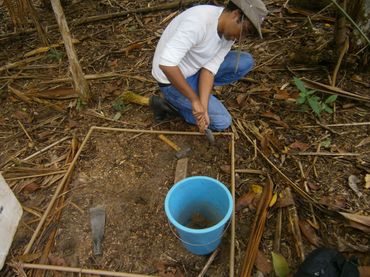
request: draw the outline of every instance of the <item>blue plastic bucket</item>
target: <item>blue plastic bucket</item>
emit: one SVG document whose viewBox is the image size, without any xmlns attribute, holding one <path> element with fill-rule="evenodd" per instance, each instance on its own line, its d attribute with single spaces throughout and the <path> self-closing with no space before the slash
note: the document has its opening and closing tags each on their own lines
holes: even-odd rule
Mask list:
<svg viewBox="0 0 370 277">
<path fill-rule="evenodd" d="M 220 243 L 226 225 L 231 216 L 233 207 L 233 200 L 231 194 L 224 184 L 213 178 L 202 176 L 194 176 L 182 180 L 174 185 L 167 194 L 165 201 L 165 212 L 171 224 L 175 227 L 180 239 L 187 250 L 196 255 L 205 255 L 214 251 Z M 201 222 L 200 226 L 194 226 L 198 218 Z"/>
</svg>

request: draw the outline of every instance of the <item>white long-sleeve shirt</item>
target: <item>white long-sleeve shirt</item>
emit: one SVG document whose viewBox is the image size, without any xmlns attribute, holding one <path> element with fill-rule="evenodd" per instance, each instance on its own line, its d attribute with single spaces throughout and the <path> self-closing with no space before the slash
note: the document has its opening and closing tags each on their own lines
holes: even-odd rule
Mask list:
<svg viewBox="0 0 370 277">
<path fill-rule="evenodd" d="M 172 20 L 163 33 L 158 43 L 154 56 L 152 67 L 152 76 L 160 83 L 166 84 L 170 83 L 166 76 L 158 65 L 171 66 L 178 66 L 185 78 L 192 76 L 202 68 L 206 68 L 215 75 L 217 72 L 226 55 L 230 50 L 234 42 L 219 37 L 217 30 L 218 20 L 224 8 L 208 5 L 200 5 L 191 8 L 185 11 Z"/>
</svg>

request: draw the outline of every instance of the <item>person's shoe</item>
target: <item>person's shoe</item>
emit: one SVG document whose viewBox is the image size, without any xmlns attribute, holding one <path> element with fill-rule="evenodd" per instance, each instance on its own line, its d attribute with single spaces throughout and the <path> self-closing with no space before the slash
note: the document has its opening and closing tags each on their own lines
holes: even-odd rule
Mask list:
<svg viewBox="0 0 370 277">
<path fill-rule="evenodd" d="M 161 97 L 157 96 L 151 96 L 149 99 L 149 106 L 151 110 L 152 110 L 154 114 L 155 120 L 159 122 L 170 118 L 178 116 L 179 114 L 176 108 L 169 103 L 168 101 Z"/>
</svg>

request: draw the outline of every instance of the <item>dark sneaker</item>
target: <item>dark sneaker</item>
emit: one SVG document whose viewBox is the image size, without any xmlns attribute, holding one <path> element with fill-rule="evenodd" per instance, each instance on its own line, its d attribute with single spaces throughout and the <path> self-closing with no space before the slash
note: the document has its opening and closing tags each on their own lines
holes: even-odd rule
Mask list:
<svg viewBox="0 0 370 277">
<path fill-rule="evenodd" d="M 149 99 L 149 106 L 152 111 L 153 111 L 154 115 L 156 121 L 161 121 L 175 117 L 179 115 L 179 114 L 176 108 L 169 103 L 168 101 L 161 97 L 157 96 L 151 96 Z"/>
</svg>

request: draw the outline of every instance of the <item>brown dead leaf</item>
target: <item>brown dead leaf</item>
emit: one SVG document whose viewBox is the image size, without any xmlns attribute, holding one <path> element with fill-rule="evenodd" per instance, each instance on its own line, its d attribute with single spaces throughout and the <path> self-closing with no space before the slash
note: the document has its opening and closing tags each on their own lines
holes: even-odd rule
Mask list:
<svg viewBox="0 0 370 277">
<path fill-rule="evenodd" d="M 64 258 L 58 257 L 51 254 L 48 256 L 49 262 L 51 265 L 62 266 L 66 266 L 66 262 L 65 262 Z"/>
<path fill-rule="evenodd" d="M 319 201 L 321 204 L 328 207 L 328 209 L 335 211 L 340 210 L 346 207 L 346 202 L 347 204 L 345 197 L 340 195 L 335 195 L 337 196 L 323 196 Z"/>
<path fill-rule="evenodd" d="M 275 94 L 274 95 L 274 99 L 281 100 L 288 100 L 290 97 L 289 92 L 286 90 L 277 90 L 279 91 Z"/>
<path fill-rule="evenodd" d="M 36 190 L 40 189 L 40 185 L 34 182 L 30 182 L 32 183 L 29 183 L 23 186 L 20 191 L 23 191 L 27 193 L 31 193 L 36 191 Z"/>
<path fill-rule="evenodd" d="M 308 187 L 312 190 L 319 190 L 321 187 L 319 184 L 310 182 L 307 182 Z"/>
<path fill-rule="evenodd" d="M 14 112 L 14 117 L 20 121 L 24 123 L 24 122 L 29 123 L 31 123 L 33 119 L 31 115 L 29 113 L 22 111 L 19 110 Z"/>
<path fill-rule="evenodd" d="M 263 253 L 262 251 L 258 250 L 256 258 L 255 263 L 256 268 L 265 275 L 269 274 L 270 273 L 272 269 L 272 265 L 271 263 L 266 257 Z"/>
<path fill-rule="evenodd" d="M 57 88 L 43 91 L 26 93 L 28 94 L 25 94 L 30 97 L 35 97 L 43 99 L 57 99 L 61 100 L 78 98 L 78 94 L 76 90 L 72 88 L 64 88 L 60 87 L 62 88 Z"/>
<path fill-rule="evenodd" d="M 30 263 L 34 261 L 40 257 L 41 255 L 41 253 L 31 253 L 22 255 L 16 257 L 16 260 L 26 263 Z"/>
<path fill-rule="evenodd" d="M 247 94 L 239 94 L 236 98 L 237 104 L 238 102 L 239 107 L 243 107 L 245 104 L 245 102 L 247 98 Z"/>
<path fill-rule="evenodd" d="M 278 121 L 275 120 L 271 120 L 272 123 L 276 123 L 275 124 L 287 129 L 289 128 L 289 125 L 283 121 L 282 120 Z"/>
<path fill-rule="evenodd" d="M 255 198 L 256 194 L 254 191 L 251 191 L 246 193 L 237 199 L 235 207 L 236 212 L 237 211 L 239 211 L 244 208 L 248 206 L 252 203 L 254 198 Z"/>
<path fill-rule="evenodd" d="M 230 174 L 231 172 L 231 166 L 229 165 L 221 165 L 220 168 L 222 172 L 226 174 Z"/>
<path fill-rule="evenodd" d="M 370 227 L 370 216 L 361 215 L 357 214 L 353 214 L 342 212 L 339 213 L 344 216 L 346 218 L 350 220 L 367 226 Z"/>
<path fill-rule="evenodd" d="M 298 149 L 302 151 L 304 151 L 309 148 L 309 145 L 305 143 L 297 141 L 296 141 L 291 144 L 289 146 L 290 149 Z"/>
<path fill-rule="evenodd" d="M 299 226 L 302 232 L 308 241 L 313 245 L 317 247 L 322 243 L 320 243 L 320 239 L 317 235 L 315 230 L 307 221 L 303 220 L 299 220 Z"/>
<path fill-rule="evenodd" d="M 290 206 L 295 204 L 294 201 L 293 197 L 291 197 L 283 190 L 280 194 L 277 203 L 277 207 L 283 208 L 286 207 Z"/>
<path fill-rule="evenodd" d="M 269 111 L 265 112 L 264 112 L 260 115 L 263 117 L 264 117 L 276 120 L 277 121 L 281 121 L 281 120 L 280 116 L 277 115 Z"/>
</svg>

